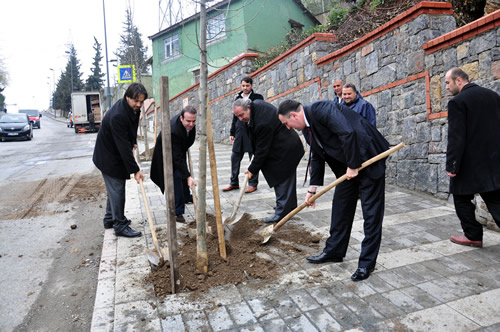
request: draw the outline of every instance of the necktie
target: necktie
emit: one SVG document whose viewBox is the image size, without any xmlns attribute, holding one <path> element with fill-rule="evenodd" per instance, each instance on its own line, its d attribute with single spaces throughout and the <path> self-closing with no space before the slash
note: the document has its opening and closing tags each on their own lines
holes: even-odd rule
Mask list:
<svg viewBox="0 0 500 332">
<path fill-rule="evenodd" d="M 310 127 L 308 127 L 308 135 L 310 150 L 307 167 L 306 169 L 306 173 L 303 185 L 304 187 L 306 183 L 308 175 L 311 162 L 312 150 L 312 132 Z"/>
</svg>

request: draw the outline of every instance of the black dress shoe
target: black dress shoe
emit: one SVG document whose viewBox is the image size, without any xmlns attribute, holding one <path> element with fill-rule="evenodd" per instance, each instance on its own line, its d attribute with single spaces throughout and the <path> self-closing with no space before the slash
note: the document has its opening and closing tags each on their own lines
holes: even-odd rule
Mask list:
<svg viewBox="0 0 500 332">
<path fill-rule="evenodd" d="M 374 268 L 359 267 L 351 277 L 352 280 L 355 281 L 359 281 L 367 279 L 369 277 L 370 273 L 374 271 Z"/>
<path fill-rule="evenodd" d="M 130 237 L 138 237 L 142 235 L 143 234 L 139 231 L 136 231 L 131 228 L 128 226 L 126 226 L 122 231 L 118 232 L 115 231 L 115 235 L 117 236 Z"/>
<path fill-rule="evenodd" d="M 112 221 L 105 221 L 107 222 L 103 222 L 104 226 L 105 229 L 109 229 L 113 228 L 113 226 L 114 222 Z"/>
<path fill-rule="evenodd" d="M 343 261 L 343 259 L 344 258 L 340 257 L 329 255 L 324 252 L 317 256 L 311 256 L 306 258 L 308 262 L 315 264 L 319 264 L 329 262 L 333 262 L 338 263 Z"/>
<path fill-rule="evenodd" d="M 274 215 L 264 219 L 263 222 L 266 223 L 275 223 L 281 220 L 282 218 L 276 215 Z"/>
</svg>

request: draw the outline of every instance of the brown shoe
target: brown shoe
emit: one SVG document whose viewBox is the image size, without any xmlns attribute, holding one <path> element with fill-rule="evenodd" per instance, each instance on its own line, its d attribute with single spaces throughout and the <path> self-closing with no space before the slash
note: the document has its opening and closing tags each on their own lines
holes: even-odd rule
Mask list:
<svg viewBox="0 0 500 332">
<path fill-rule="evenodd" d="M 186 223 L 186 221 L 184 217 L 182 216 L 184 215 L 177 215 L 175 218 L 176 222 L 181 223 Z"/>
<path fill-rule="evenodd" d="M 222 190 L 224 191 L 222 192 L 227 192 L 232 190 L 236 190 L 240 188 L 239 187 L 238 185 L 236 186 L 230 185 Z"/>
<path fill-rule="evenodd" d="M 468 239 L 465 235 L 458 235 L 454 236 L 451 236 L 450 238 L 451 242 L 462 245 L 474 247 L 482 247 L 483 245 L 482 241 L 472 241 Z"/>
<path fill-rule="evenodd" d="M 251 193 L 257 190 L 257 187 L 255 186 L 248 186 L 245 191 L 245 193 Z"/>
</svg>

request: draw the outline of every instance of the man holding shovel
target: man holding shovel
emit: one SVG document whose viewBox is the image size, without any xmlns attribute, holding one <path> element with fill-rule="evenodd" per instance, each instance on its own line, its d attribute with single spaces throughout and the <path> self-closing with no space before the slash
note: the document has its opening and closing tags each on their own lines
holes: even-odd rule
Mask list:
<svg viewBox="0 0 500 332">
<path fill-rule="evenodd" d="M 124 216 L 126 192 L 125 188 L 126 180 L 130 178 L 130 174 L 134 174 L 134 179 L 139 183 L 144 177 L 133 156 L 133 150 L 137 145 L 137 132 L 141 107 L 148 94 L 144 86 L 138 83 L 133 83 L 128 87 L 123 98 L 113 105 L 106 114 L 97 136 L 93 157 L 93 162 L 102 173 L 107 191 L 107 198 L 106 211 L 103 221 L 105 229 L 114 228 L 115 236 L 132 237 L 141 236 L 141 232 L 133 230 L 129 225 L 130 221 Z"/>
<path fill-rule="evenodd" d="M 189 187 L 196 186 L 196 182 L 189 172 L 186 159 L 187 152 L 194 142 L 196 134 L 196 129 L 195 124 L 197 115 L 195 107 L 187 106 L 180 113 L 171 119 L 171 136 L 172 156 L 174 180 L 174 188 L 175 208 L 176 222 L 185 223 L 185 219 L 183 215 L 185 211 L 185 203 L 190 198 Z M 157 138 L 152 158 L 150 173 L 151 180 L 164 192 L 164 185 L 163 160 L 161 131 Z"/>
<path fill-rule="evenodd" d="M 345 173 L 347 179 L 336 187 L 332 204 L 330 235 L 326 242 L 324 250 L 320 255 L 308 257 L 308 261 L 316 264 L 328 262 L 342 262 L 347 250 L 358 198 L 360 196 L 364 220 L 364 238 L 361 245 L 361 251 L 357 269 L 351 278 L 354 282 L 366 279 L 374 269 L 380 246 L 384 210 L 385 168 L 385 160 L 381 160 L 369 166 L 358 174 L 358 170 L 363 162 L 387 150 L 388 143 L 374 126 L 359 114 L 344 105 L 339 105 L 332 101 L 320 101 L 304 106 L 297 101 L 287 100 L 280 104 L 278 114 L 280 121 L 289 128 L 302 130 L 307 142 L 310 146 L 310 186 L 305 199 L 306 203 L 315 194 L 318 186 L 323 185 L 323 181 L 326 162 L 338 178 Z"/>
<path fill-rule="evenodd" d="M 296 169 L 304 153 L 304 147 L 297 133 L 289 130 L 279 121 L 276 108 L 271 104 L 262 100 L 238 99 L 233 104 L 233 113 L 239 120 L 248 124 L 250 139 L 254 155 L 253 159 L 245 174 L 251 177 L 261 171 L 270 187 L 274 188 L 276 199 L 276 206 L 274 215 L 265 219 L 264 222 L 269 223 L 277 222 L 285 216 L 297 206 L 296 187 Z"/>
</svg>

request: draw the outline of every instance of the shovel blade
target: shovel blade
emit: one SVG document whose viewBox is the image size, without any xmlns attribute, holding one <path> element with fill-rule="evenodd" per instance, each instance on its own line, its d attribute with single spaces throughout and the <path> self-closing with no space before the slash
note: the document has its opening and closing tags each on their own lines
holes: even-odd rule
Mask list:
<svg viewBox="0 0 500 332">
<path fill-rule="evenodd" d="M 160 264 L 160 258 L 156 250 L 146 250 L 146 255 L 149 261 L 152 265 L 157 266 Z"/>
<path fill-rule="evenodd" d="M 269 225 L 271 226 L 268 226 L 259 231 L 259 235 L 263 238 L 262 244 L 264 244 L 268 242 L 274 232 L 274 225 Z"/>
</svg>

